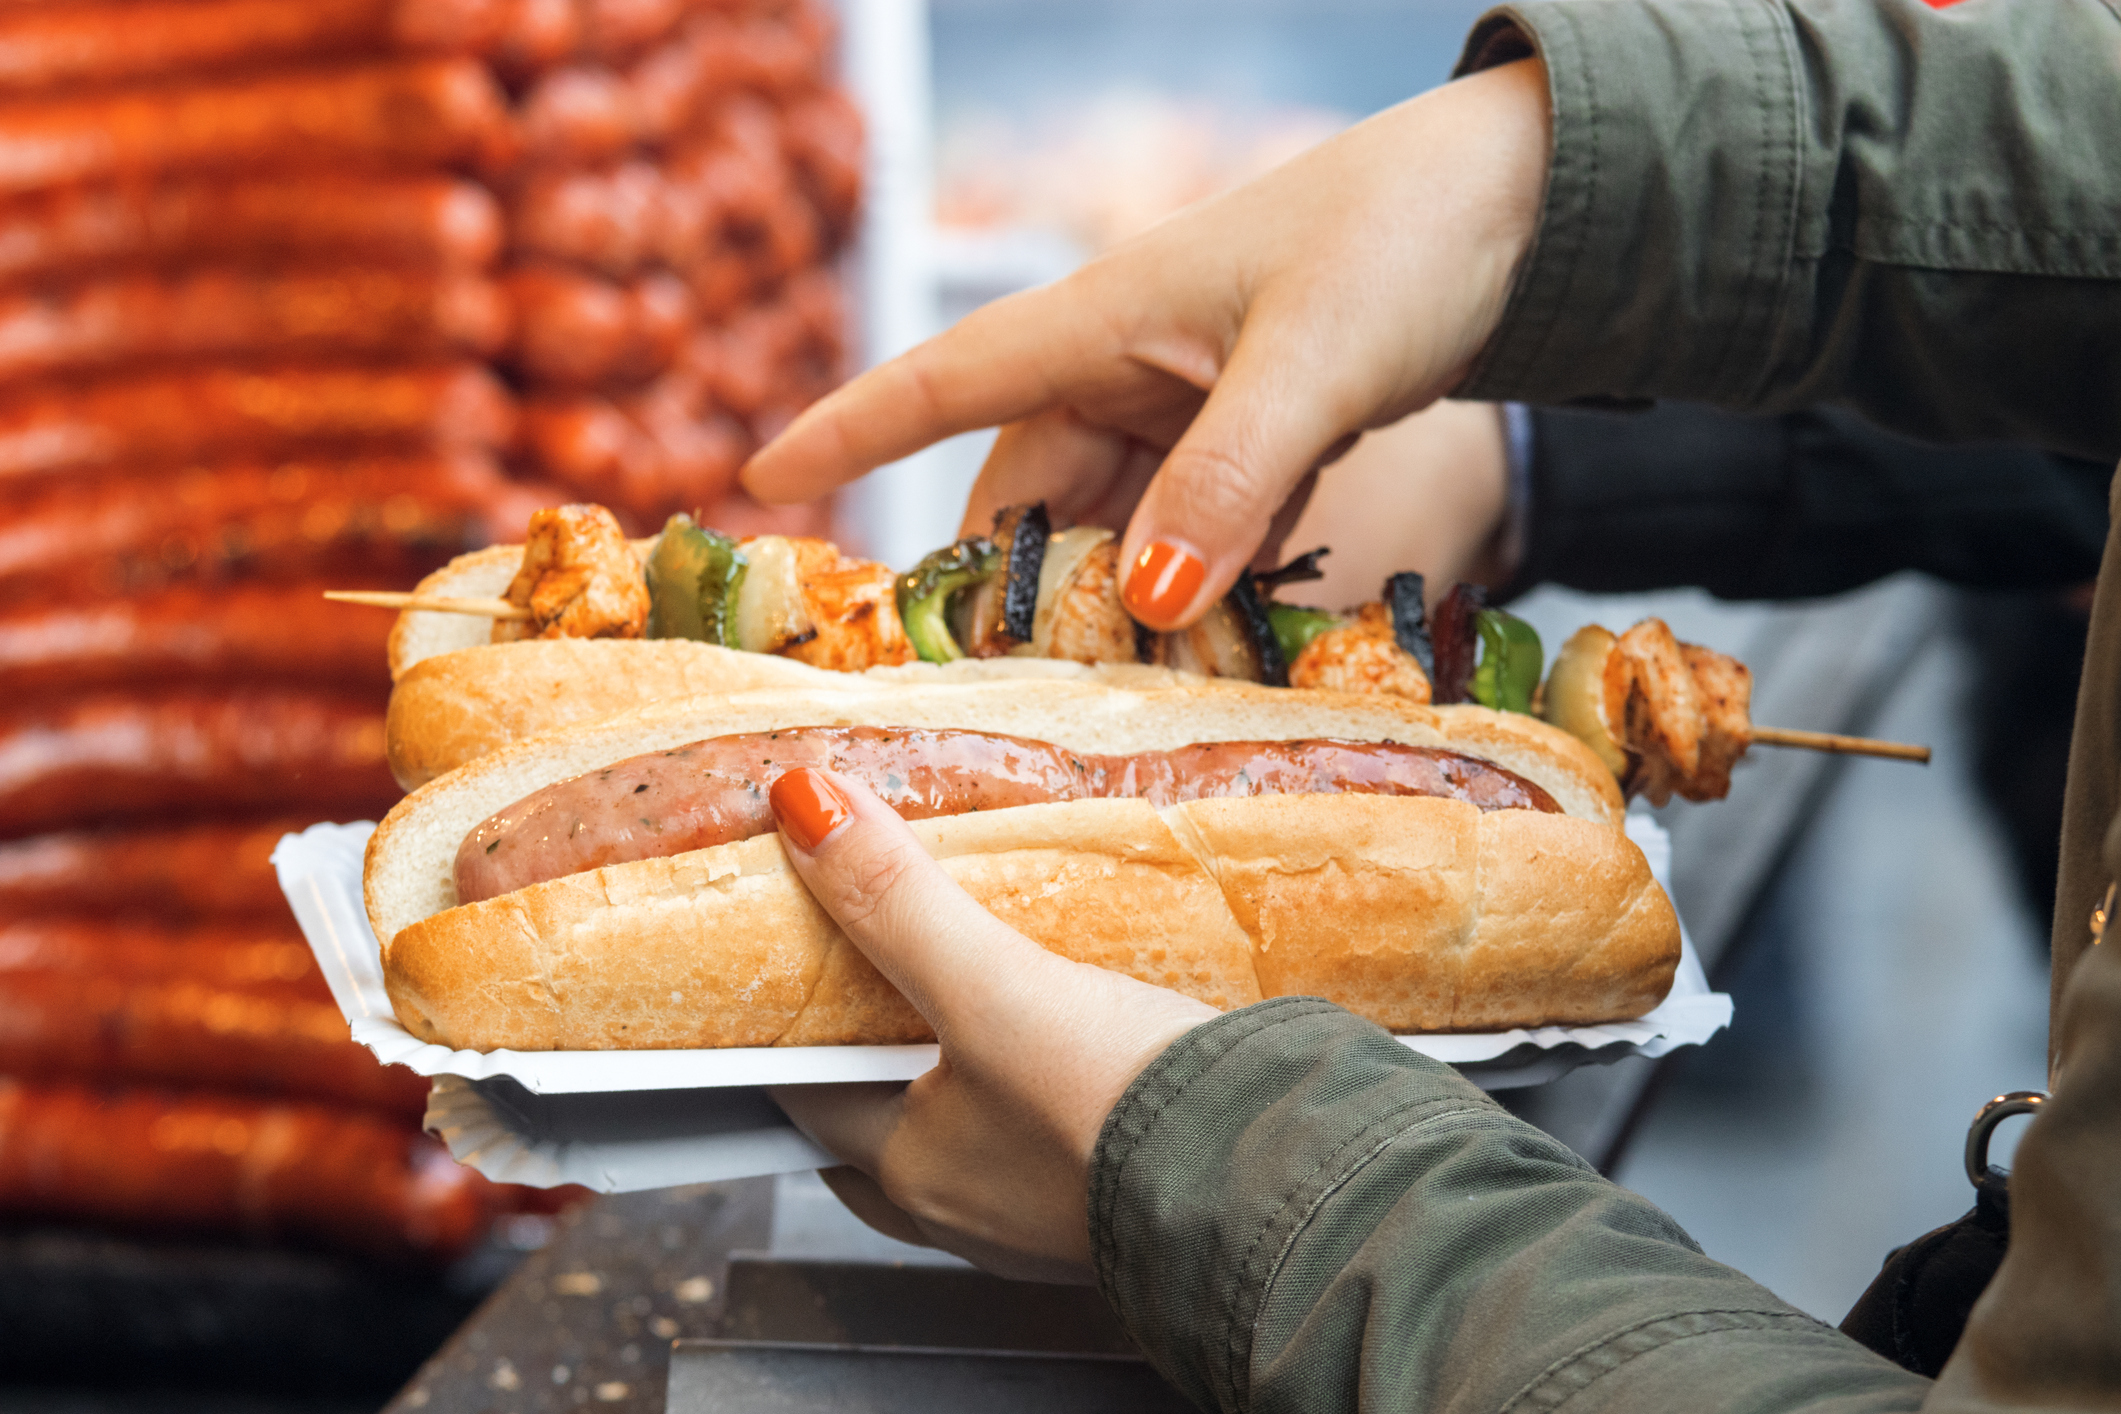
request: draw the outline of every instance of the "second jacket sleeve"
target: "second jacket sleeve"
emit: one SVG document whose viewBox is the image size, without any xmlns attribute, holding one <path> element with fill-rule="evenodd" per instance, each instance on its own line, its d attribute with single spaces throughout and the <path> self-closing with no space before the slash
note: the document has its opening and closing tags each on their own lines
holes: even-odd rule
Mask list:
<svg viewBox="0 0 2121 1414">
<path fill-rule="evenodd" d="M 1542 408 L 1530 413 L 1528 510 L 1524 555 L 1509 593 L 1551 582 L 1590 592 L 1629 592 L 1689 585 L 1732 599 L 1789 599 L 1840 593 L 1902 570 L 1918 570 L 1970 588 L 2061 589 L 2089 582 L 2098 572 L 2106 536 L 2111 466 L 1993 442 L 1942 447 L 1889 434 L 1842 410 L 1813 409 L 1771 417 L 1741 417 L 1690 404 L 1666 403 L 1633 415 Z"/>
<path fill-rule="evenodd" d="M 1151 1360 L 1203 1409 L 1318 1413 L 1355 1410 L 1524 1411 L 1869 1414 L 1918 1408 L 1929 1386 L 1705 1256 L 1666 1214 L 1596 1175 L 1563 1145 L 1507 1114 L 1445 1066 L 1408 1051 L 1376 1027 L 1322 1001 L 1283 997 L 1208 1022 L 1174 1044 L 1137 1079 L 1107 1120 L 1091 1169 L 1090 1230 L 1100 1287 Z"/>
<path fill-rule="evenodd" d="M 1533 0 L 1492 11 L 1471 36 L 1464 67 L 1479 68 L 1536 51 L 1547 65 L 1554 145 L 1539 231 L 1498 330 L 1459 397 L 1554 404 L 1586 399 L 1678 398 L 1753 412 L 1841 401 L 1893 430 L 1936 440 L 2014 440 L 2112 463 L 2121 446 L 2121 177 L 2108 137 L 2121 129 L 2121 20 L 2109 0 L 1974 0 L 1942 11 L 1908 0 Z"/>
</svg>

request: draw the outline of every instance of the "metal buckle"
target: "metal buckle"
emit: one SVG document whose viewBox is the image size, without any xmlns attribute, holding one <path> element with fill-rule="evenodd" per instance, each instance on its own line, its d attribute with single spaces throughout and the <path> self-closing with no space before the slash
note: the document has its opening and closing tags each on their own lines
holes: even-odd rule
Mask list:
<svg viewBox="0 0 2121 1414">
<path fill-rule="evenodd" d="M 2101 901 L 2093 910 L 2090 920 L 2090 934 L 2092 946 L 2098 946 L 2103 940 L 2103 935 L 2116 901 L 2117 887 L 2121 887 L 2121 882 L 2110 883 Z"/>
<path fill-rule="evenodd" d="M 1985 1185 L 1988 1171 L 1988 1151 L 1993 1132 L 2002 1121 L 2015 1116 L 2036 1114 L 2047 1098 L 2045 1092 L 2028 1090 L 2012 1092 L 1996 1097 L 1982 1107 L 1969 1129 L 1965 1150 L 1966 1170 L 1970 1181 L 1978 1191 Z"/>
</svg>

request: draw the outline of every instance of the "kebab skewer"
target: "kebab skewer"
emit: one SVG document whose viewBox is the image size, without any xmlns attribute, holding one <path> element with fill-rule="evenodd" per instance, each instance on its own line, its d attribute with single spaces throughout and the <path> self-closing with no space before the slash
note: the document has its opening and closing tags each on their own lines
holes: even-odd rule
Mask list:
<svg viewBox="0 0 2121 1414">
<path fill-rule="evenodd" d="M 1234 681 L 1394 696 L 1441 705 L 1464 702 L 1540 716 L 1585 741 L 1632 796 L 1713 800 L 1728 794 L 1731 767 L 1756 743 L 1927 761 L 1927 748 L 1752 725 L 1750 672 L 1732 656 L 1678 641 L 1663 620 L 1646 619 L 1620 635 L 1589 625 L 1568 639 L 1543 681 L 1544 649 L 1530 623 L 1488 604 L 1478 586 L 1456 585 L 1430 609 L 1420 574 L 1390 576 L 1377 600 L 1340 613 L 1280 601 L 1281 590 L 1320 577 L 1321 547 L 1271 572 L 1245 576 L 1197 625 L 1170 635 L 1136 625 L 1119 598 L 1118 537 L 1097 527 L 1053 531 L 1042 505 L 1005 509 L 989 536 L 963 538 L 897 576 L 885 565 L 846 557 L 830 541 L 771 535 L 735 540 L 678 515 L 652 540 L 628 542 L 610 513 L 592 505 L 537 512 L 524 550 L 505 547 L 474 557 L 491 586 L 504 570 L 510 577 L 502 595 L 462 594 L 477 576 L 445 570 L 412 596 L 336 595 L 396 607 L 493 618 L 489 639 L 679 639 L 853 673 L 926 662 L 954 677 L 1011 673 L 1026 658 L 1080 664 L 1103 674 L 1159 669 Z M 672 662 L 659 667 L 675 691 L 697 691 L 695 667 Z M 728 688 L 781 685 L 782 679 L 760 663 Z M 415 663 L 394 661 L 401 697 L 422 687 Z M 431 768 L 404 769 L 394 726 L 392 756 L 407 784 L 430 778 Z M 577 678 L 592 667 L 570 658 L 563 674 Z M 404 654 L 402 618 L 393 660 Z M 642 685 L 642 701 L 665 690 Z"/>
</svg>

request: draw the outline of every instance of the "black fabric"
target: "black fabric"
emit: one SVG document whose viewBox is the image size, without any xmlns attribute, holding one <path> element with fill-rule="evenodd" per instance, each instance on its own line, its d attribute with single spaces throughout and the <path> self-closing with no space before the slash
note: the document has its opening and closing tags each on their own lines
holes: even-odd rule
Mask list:
<svg viewBox="0 0 2121 1414">
<path fill-rule="evenodd" d="M 1591 592 L 1628 592 L 1691 585 L 1730 599 L 1793 599 L 1840 593 L 1902 570 L 1919 570 L 1970 588 L 2059 589 L 2090 581 L 2098 571 L 2107 528 L 2107 495 L 2113 467 L 2022 447 L 1993 444 L 1938 446 L 1901 438 L 1842 410 L 1811 410 L 1772 417 L 1740 417 L 1689 404 L 1666 403 L 1636 415 L 1535 409 L 1531 500 L 1526 550 L 1513 591 L 1548 581 Z"/>
<path fill-rule="evenodd" d="M 1843 1333 L 1913 1373 L 1935 1378 L 1957 1345 L 1973 1307 L 2001 1265 L 2009 1244 L 2009 1207 L 2007 1174 L 1992 1166 L 1973 1209 L 1961 1219 L 1937 1229 L 1890 1254 L 1877 1278 L 1852 1308 L 1840 1327 Z"/>
</svg>

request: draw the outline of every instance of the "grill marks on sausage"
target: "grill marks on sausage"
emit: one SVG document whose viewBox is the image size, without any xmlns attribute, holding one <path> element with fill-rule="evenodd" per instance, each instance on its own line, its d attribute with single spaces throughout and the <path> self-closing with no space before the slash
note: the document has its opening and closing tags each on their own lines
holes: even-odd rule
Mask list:
<svg viewBox="0 0 2121 1414">
<path fill-rule="evenodd" d="M 704 848 L 775 831 L 766 790 L 785 770 L 823 766 L 861 781 L 908 820 L 1089 798 L 1137 798 L 1159 807 L 1200 799 L 1270 795 L 1356 793 L 1435 796 L 1466 801 L 1484 810 L 1531 809 L 1559 814 L 1560 807 L 1542 787 L 1495 764 L 1448 750 L 1390 743 L 1331 740 L 1216 742 L 1130 755 L 1079 753 L 1045 742 L 976 731 L 858 726 L 803 728 L 719 738 L 648 754 L 544 788 L 491 817 L 467 835 L 457 855 L 455 874 L 460 902 L 473 902 L 588 869 Z"/>
</svg>

